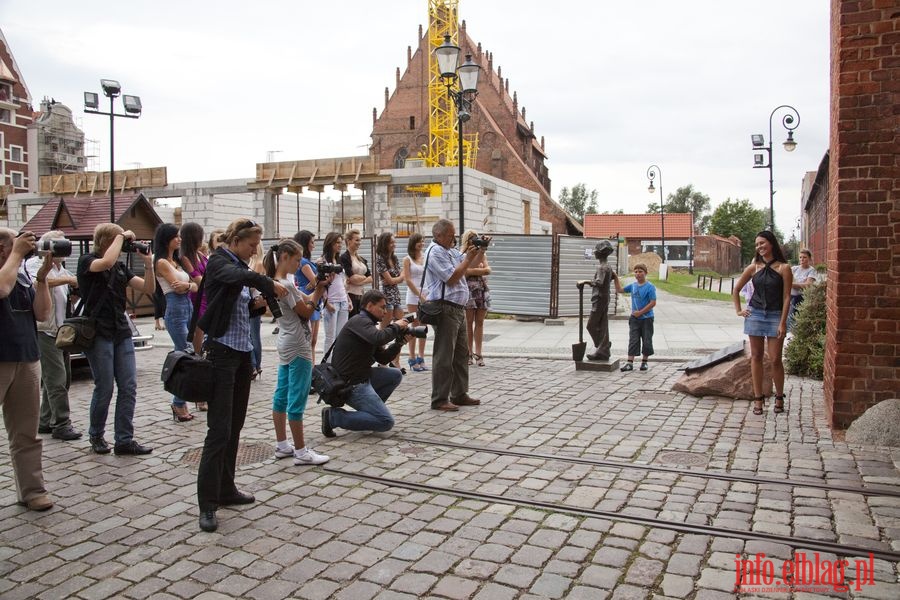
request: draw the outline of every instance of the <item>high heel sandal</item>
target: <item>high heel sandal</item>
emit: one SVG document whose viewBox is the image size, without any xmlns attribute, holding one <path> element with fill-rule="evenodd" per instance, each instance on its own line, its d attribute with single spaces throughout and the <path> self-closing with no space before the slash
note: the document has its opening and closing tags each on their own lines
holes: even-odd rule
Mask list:
<svg viewBox="0 0 900 600">
<path fill-rule="evenodd" d="M 762 415 L 763 413 L 764 402 L 765 396 L 759 396 L 754 398 L 753 415 Z"/>
<path fill-rule="evenodd" d="M 173 421 L 178 422 L 186 422 L 190 421 L 194 419 L 194 415 L 187 412 L 187 406 L 181 407 L 184 411 L 184 413 L 179 412 L 177 407 L 174 405 L 170 405 L 172 412 L 173 417 Z"/>
<path fill-rule="evenodd" d="M 784 412 L 784 404 L 785 394 L 775 395 L 775 400 L 773 410 L 773 412 L 779 414 Z"/>
<path fill-rule="evenodd" d="M 482 355 L 473 352 L 472 356 L 476 365 L 480 367 L 486 366 L 485 365 Z"/>
</svg>

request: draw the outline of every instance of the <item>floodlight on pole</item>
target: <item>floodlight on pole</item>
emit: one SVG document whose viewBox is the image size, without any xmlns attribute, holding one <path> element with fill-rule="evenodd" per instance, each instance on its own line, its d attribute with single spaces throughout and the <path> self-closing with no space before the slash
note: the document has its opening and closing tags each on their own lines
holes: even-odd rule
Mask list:
<svg viewBox="0 0 900 600">
<path fill-rule="evenodd" d="M 793 107 L 789 105 L 780 105 L 771 111 L 769 121 L 769 136 L 767 145 L 764 136 L 760 134 L 751 134 L 751 141 L 754 150 L 764 150 L 766 154 L 754 154 L 754 168 L 765 168 L 769 170 L 770 180 L 769 200 L 770 198 L 768 230 L 774 231 L 774 186 L 772 140 L 772 124 L 773 118 L 777 112 L 783 109 L 785 113 L 782 119 L 782 125 L 787 131 L 788 135 L 783 145 L 785 151 L 792 152 L 797 147 L 797 143 L 794 139 L 793 132 L 799 125 L 800 119 L 799 112 Z"/>
</svg>

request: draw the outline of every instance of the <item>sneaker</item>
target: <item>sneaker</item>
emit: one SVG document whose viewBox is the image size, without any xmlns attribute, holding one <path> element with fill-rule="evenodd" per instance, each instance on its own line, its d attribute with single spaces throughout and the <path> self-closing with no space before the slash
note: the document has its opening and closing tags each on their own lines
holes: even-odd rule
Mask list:
<svg viewBox="0 0 900 600">
<path fill-rule="evenodd" d="M 65 441 L 70 441 L 80 439 L 83 434 L 75 430 L 71 425 L 68 425 L 63 427 L 55 429 L 52 434 L 53 438 Z"/>
<path fill-rule="evenodd" d="M 295 452 L 294 446 L 290 445 L 288 449 L 284 450 L 279 449 L 276 445 L 275 455 L 276 459 L 280 459 L 287 458 L 294 456 Z"/>
<path fill-rule="evenodd" d="M 115 444 L 113 451 L 117 455 L 146 455 L 151 453 L 152 449 L 141 445 L 135 441 L 132 440 L 123 444 Z"/>
<path fill-rule="evenodd" d="M 94 453 L 101 454 L 108 454 L 111 450 L 108 444 L 104 438 L 102 436 L 98 437 L 91 437 L 90 442 L 91 448 Z"/>
<path fill-rule="evenodd" d="M 330 410 L 328 407 L 322 409 L 321 414 L 321 430 L 324 436 L 331 438 L 336 437 L 336 434 L 330 424 L 329 414 Z"/>
<path fill-rule="evenodd" d="M 294 465 L 298 466 L 305 465 L 318 465 L 326 463 L 330 460 L 329 456 L 318 453 L 309 447 L 296 451 L 294 454 Z"/>
<path fill-rule="evenodd" d="M 621 372 L 633 371 L 634 367 L 633 368 L 633 363 L 629 361 L 623 366 L 620 369 Z"/>
<path fill-rule="evenodd" d="M 647 371 L 648 369 L 648 363 L 646 362 L 642 362 L 639 368 L 640 371 Z"/>
</svg>

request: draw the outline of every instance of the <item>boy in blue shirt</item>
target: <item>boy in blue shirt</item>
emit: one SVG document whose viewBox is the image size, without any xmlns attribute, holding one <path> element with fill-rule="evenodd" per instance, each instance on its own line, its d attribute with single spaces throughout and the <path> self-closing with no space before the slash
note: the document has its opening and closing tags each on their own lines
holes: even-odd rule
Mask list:
<svg viewBox="0 0 900 600">
<path fill-rule="evenodd" d="M 656 304 L 656 290 L 654 285 L 646 281 L 647 269 L 645 264 L 639 263 L 634 266 L 635 282 L 628 285 L 623 288 L 618 277 L 614 274 L 614 282 L 618 294 L 627 293 L 632 295 L 632 309 L 629 321 L 629 332 L 628 361 L 620 370 L 624 372 L 633 370 L 633 363 L 636 355 L 642 354 L 642 361 L 640 367 L 641 372 L 648 370 L 648 358 L 654 353 L 652 343 L 654 316 L 653 309 Z"/>
</svg>

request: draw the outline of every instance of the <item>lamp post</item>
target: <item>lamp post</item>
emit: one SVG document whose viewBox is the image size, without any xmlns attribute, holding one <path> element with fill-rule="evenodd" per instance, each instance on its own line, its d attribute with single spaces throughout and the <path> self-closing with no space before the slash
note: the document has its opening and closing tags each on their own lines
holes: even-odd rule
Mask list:
<svg viewBox="0 0 900 600">
<path fill-rule="evenodd" d="M 472 103 L 477 95 L 477 84 L 480 71 L 480 66 L 473 62 L 471 54 L 467 54 L 465 62 L 460 65 L 459 58 L 461 51 L 460 47 L 452 44 L 450 36 L 446 34 L 443 44 L 434 50 L 436 55 L 441 78 L 447 89 L 448 95 L 454 103 L 457 112 L 458 146 L 457 153 L 459 185 L 459 233 L 462 234 L 465 228 L 464 221 L 463 124 L 471 118 Z M 458 83 L 459 90 L 452 89 Z"/>
<path fill-rule="evenodd" d="M 754 154 L 754 168 L 768 168 L 770 177 L 770 204 L 768 230 L 774 231 L 774 192 L 772 139 L 772 119 L 778 110 L 785 109 L 785 113 L 782 119 L 782 124 L 788 133 L 787 139 L 783 142 L 784 149 L 790 153 L 796 148 L 797 144 L 793 137 L 793 131 L 799 126 L 800 118 L 798 111 L 790 105 L 780 105 L 770 113 L 769 124 L 769 142 L 767 146 L 764 136 L 760 134 L 752 134 L 751 139 L 754 150 L 764 150 L 766 155 L 759 153 Z"/>
<path fill-rule="evenodd" d="M 662 262 L 666 263 L 665 231 L 664 226 L 664 205 L 661 170 L 657 165 L 652 165 L 648 168 L 647 175 L 650 182 L 648 188 L 648 192 L 652 194 L 655 192 L 654 180 L 657 176 L 659 179 L 660 209 L 661 233 L 662 255 Z"/>
<path fill-rule="evenodd" d="M 114 101 L 121 93 L 121 86 L 119 82 L 111 79 L 101 79 L 100 83 L 103 93 L 110 99 L 110 107 L 109 112 L 99 111 L 99 94 L 92 92 L 84 92 L 84 112 L 94 114 L 109 115 L 110 121 L 110 222 L 116 223 L 115 208 L 115 184 L 114 177 L 115 173 L 114 162 L 114 117 L 139 118 L 141 114 L 142 108 L 140 97 L 131 95 L 122 95 L 125 114 L 115 113 L 114 108 Z"/>
</svg>

